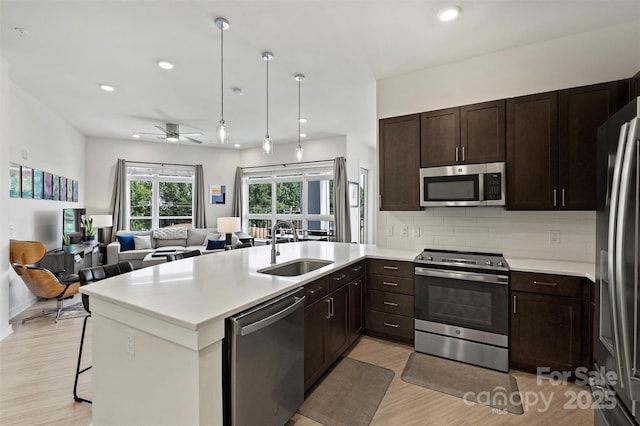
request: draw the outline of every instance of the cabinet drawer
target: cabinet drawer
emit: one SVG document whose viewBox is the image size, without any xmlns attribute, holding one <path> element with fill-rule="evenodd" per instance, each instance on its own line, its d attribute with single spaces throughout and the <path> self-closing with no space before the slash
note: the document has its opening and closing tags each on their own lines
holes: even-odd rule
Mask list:
<svg viewBox="0 0 640 426">
<path fill-rule="evenodd" d="M 351 265 L 344 269 L 348 269 L 349 273 L 349 281 L 351 281 L 363 275 L 365 271 L 365 263 L 364 261 L 360 261 Z"/>
<path fill-rule="evenodd" d="M 405 339 L 413 339 L 414 335 L 414 319 L 412 318 L 399 315 L 374 311 L 369 311 L 369 330 L 376 332 L 396 336 Z"/>
<path fill-rule="evenodd" d="M 582 279 L 578 277 L 560 275 L 531 273 L 512 271 L 510 285 L 512 290 L 534 293 L 575 297 L 582 297 Z"/>
<path fill-rule="evenodd" d="M 331 292 L 341 287 L 346 284 L 350 281 L 350 267 L 346 267 L 339 270 L 327 276 L 327 280 L 328 284 L 329 292 Z"/>
<path fill-rule="evenodd" d="M 369 264 L 371 273 L 374 274 L 391 275 L 400 277 L 413 278 L 415 273 L 414 264 L 410 262 L 396 261 L 391 260 L 371 259 Z"/>
<path fill-rule="evenodd" d="M 369 287 L 371 290 L 375 290 L 412 295 L 414 294 L 414 278 L 402 278 L 384 275 L 371 275 L 369 278 Z"/>
<path fill-rule="evenodd" d="M 370 293 L 370 309 L 376 311 L 400 315 L 414 318 L 414 297 L 409 295 L 372 290 Z"/>
<path fill-rule="evenodd" d="M 318 300 L 329 293 L 328 288 L 326 277 L 324 277 L 307 284 L 304 286 L 305 294 L 305 306 L 306 306 Z"/>
</svg>

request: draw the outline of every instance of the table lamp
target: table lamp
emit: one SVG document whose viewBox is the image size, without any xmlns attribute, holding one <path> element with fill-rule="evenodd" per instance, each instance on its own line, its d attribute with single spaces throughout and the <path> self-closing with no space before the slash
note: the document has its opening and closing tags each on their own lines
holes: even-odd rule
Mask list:
<svg viewBox="0 0 640 426">
<path fill-rule="evenodd" d="M 241 223 L 240 218 L 236 217 L 219 217 L 217 220 L 217 230 L 221 233 L 225 233 L 226 242 L 225 245 L 227 246 L 231 246 L 232 238 L 233 233 L 241 230 Z"/>
<path fill-rule="evenodd" d="M 94 215 L 88 216 L 93 219 L 93 227 L 98 229 L 98 242 L 103 244 L 104 240 L 103 229 L 109 227 L 113 227 L 112 215 L 105 214 L 107 215 Z"/>
</svg>

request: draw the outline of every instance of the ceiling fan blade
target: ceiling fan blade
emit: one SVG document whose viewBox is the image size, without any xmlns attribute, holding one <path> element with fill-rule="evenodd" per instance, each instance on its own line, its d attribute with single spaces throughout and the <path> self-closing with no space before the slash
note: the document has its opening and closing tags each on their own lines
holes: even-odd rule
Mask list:
<svg viewBox="0 0 640 426">
<path fill-rule="evenodd" d="M 155 127 L 164 132 L 165 134 L 169 132 L 160 126 L 156 125 L 153 127 Z"/>
<path fill-rule="evenodd" d="M 138 132 L 134 132 L 135 134 L 142 135 L 165 135 L 165 133 L 160 134 L 156 133 L 148 133 Z"/>
<path fill-rule="evenodd" d="M 196 139 L 190 138 L 192 137 L 183 136 L 184 134 L 180 136 L 185 138 L 184 139 L 188 140 L 188 141 L 196 143 L 201 144 L 204 142 Z"/>
<path fill-rule="evenodd" d="M 180 133 L 181 136 L 186 136 L 184 137 L 193 136 L 201 136 L 204 134 L 200 132 L 195 132 L 193 133 Z"/>
</svg>

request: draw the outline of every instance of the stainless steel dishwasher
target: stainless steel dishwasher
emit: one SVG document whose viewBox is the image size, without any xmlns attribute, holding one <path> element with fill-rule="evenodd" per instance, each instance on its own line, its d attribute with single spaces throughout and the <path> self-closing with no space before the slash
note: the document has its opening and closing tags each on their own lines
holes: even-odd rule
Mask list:
<svg viewBox="0 0 640 426">
<path fill-rule="evenodd" d="M 226 335 L 223 342 L 225 355 L 223 364 L 224 408 L 224 424 L 229 425 L 284 425 L 304 401 L 304 290 L 300 288 L 261 304 L 226 320 Z"/>
</svg>

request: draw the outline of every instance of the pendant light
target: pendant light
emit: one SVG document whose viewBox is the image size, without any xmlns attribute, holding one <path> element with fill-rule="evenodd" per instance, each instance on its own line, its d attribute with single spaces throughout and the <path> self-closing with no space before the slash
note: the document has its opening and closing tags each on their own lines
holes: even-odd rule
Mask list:
<svg viewBox="0 0 640 426">
<path fill-rule="evenodd" d="M 301 129 L 300 127 L 301 123 L 300 104 L 301 83 L 306 77 L 302 74 L 296 74 L 294 78 L 298 83 L 298 144 L 295 151 L 295 154 L 298 161 L 302 161 L 303 155 L 303 149 L 301 146 L 300 138 L 301 136 Z"/>
<path fill-rule="evenodd" d="M 266 63 L 266 132 L 263 141 L 262 148 L 265 155 L 273 155 L 273 142 L 270 137 L 269 132 L 269 63 L 273 58 L 273 54 L 270 52 L 262 52 L 262 58 Z"/>
<path fill-rule="evenodd" d="M 221 118 L 218 124 L 218 128 L 217 130 L 219 142 L 224 145 L 227 141 L 228 136 L 227 131 L 227 127 L 224 118 L 224 76 L 223 69 L 224 71 L 223 62 L 224 58 L 223 51 L 223 32 L 229 28 L 229 22 L 224 18 L 219 17 L 215 19 L 215 25 L 219 28 L 221 32 L 220 41 L 221 42 L 220 46 L 221 62 L 220 60 L 221 68 Z"/>
</svg>

